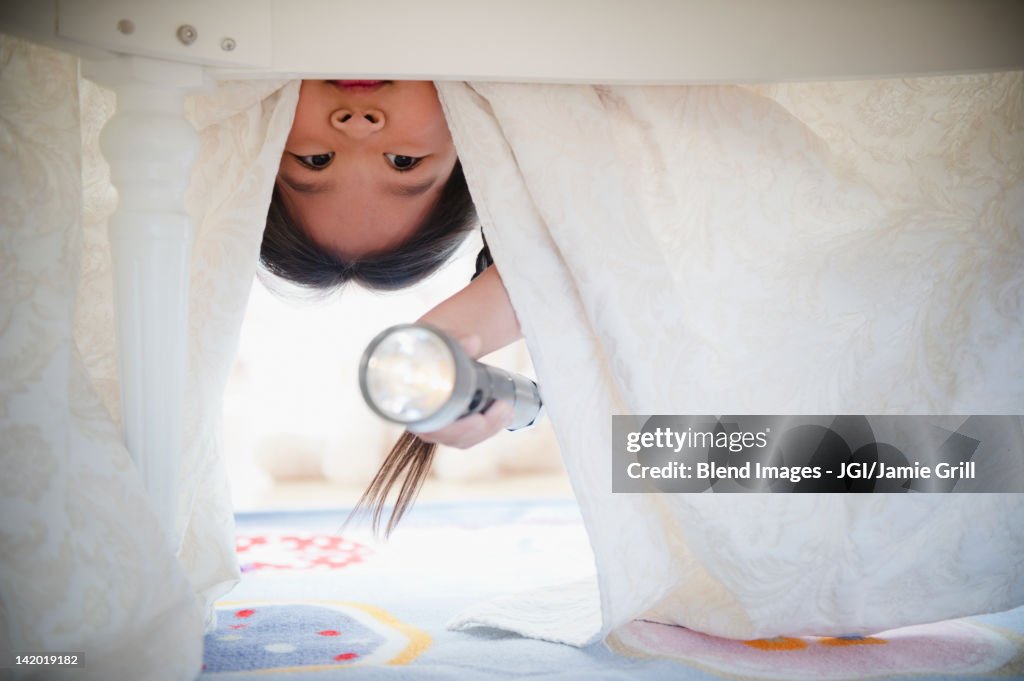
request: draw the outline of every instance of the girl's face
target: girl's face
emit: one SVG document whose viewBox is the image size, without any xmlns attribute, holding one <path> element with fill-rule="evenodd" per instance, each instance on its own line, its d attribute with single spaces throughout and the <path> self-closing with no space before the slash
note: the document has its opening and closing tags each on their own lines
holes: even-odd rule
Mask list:
<svg viewBox="0 0 1024 681">
<path fill-rule="evenodd" d="M 294 122 L 285 146 L 277 181 L 286 209 L 318 245 L 348 259 L 396 247 L 412 235 L 434 205 L 457 160 L 455 150 L 434 86 L 430 81 L 302 81 Z"/>
</svg>

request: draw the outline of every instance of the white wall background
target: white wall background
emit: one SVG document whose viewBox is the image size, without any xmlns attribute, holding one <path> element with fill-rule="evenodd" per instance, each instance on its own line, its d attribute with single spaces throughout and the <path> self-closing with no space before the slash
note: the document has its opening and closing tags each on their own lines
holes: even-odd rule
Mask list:
<svg viewBox="0 0 1024 681">
<path fill-rule="evenodd" d="M 481 241 L 477 234 L 466 241 L 457 257 L 429 280 L 404 291 L 388 293 L 371 292 L 352 285 L 331 298 L 317 300 L 273 293 L 258 281 L 254 283 L 236 361 L 224 400 L 225 449 L 236 507 L 258 506 L 259 497 L 275 484 L 300 480 L 318 480 L 360 487 L 366 484 L 401 431 L 373 415 L 359 393 L 357 371 L 362 351 L 375 334 L 391 324 L 412 321 L 469 282 Z M 553 435 L 546 421 L 532 430 L 501 434 L 469 451 L 441 449 L 435 461 L 434 474 L 445 480 L 491 481 L 521 472 L 563 474 Z M 534 375 L 523 341 L 488 357 L 488 361 L 507 369 Z"/>
</svg>

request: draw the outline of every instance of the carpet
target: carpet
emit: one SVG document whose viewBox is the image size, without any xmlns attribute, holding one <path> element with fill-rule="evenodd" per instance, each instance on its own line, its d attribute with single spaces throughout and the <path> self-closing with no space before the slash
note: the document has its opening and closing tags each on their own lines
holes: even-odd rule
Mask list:
<svg viewBox="0 0 1024 681">
<path fill-rule="evenodd" d="M 721 639 L 680 628 L 639 621 L 629 624 L 607 643 L 581 648 L 522 638 L 485 627 L 467 632 L 447 631 L 445 624 L 464 607 L 492 597 L 575 581 L 593 571 L 589 547 L 575 503 L 565 501 L 428 503 L 417 506 L 387 543 L 376 543 L 364 528 L 340 529 L 348 510 L 238 514 L 237 549 L 243 573 L 242 583 L 218 605 L 218 628 L 206 636 L 203 679 L 481 679 L 682 679 L 688 681 L 719 679 L 922 679 L 931 680 L 1024 678 L 1024 608 L 998 614 L 896 629 L 867 637 L 784 637 L 747 641 Z"/>
</svg>

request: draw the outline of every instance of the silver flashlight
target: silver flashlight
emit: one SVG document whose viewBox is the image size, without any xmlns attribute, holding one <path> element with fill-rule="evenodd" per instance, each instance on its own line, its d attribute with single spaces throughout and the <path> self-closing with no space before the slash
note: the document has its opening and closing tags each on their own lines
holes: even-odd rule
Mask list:
<svg viewBox="0 0 1024 681">
<path fill-rule="evenodd" d="M 514 418 L 507 430 L 515 430 L 532 424 L 539 416 L 542 403 L 536 383 L 526 377 L 478 362 L 470 357 L 454 339 L 432 326 L 417 323 L 392 326 L 376 336 L 365 350 L 360 365 L 360 387 L 367 404 L 382 418 L 401 424 L 410 432 L 431 432 L 449 425 L 464 416 L 485 411 L 495 400 L 502 400 L 514 406 Z"/>
</svg>

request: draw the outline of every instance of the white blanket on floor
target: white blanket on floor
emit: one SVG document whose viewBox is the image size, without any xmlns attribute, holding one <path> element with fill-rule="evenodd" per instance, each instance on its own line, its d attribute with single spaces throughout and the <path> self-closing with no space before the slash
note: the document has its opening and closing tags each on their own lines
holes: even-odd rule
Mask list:
<svg viewBox="0 0 1024 681">
<path fill-rule="evenodd" d="M 490 246 L 522 325 L 594 548 L 600 607 L 587 607 L 587 588 L 551 592 L 566 606 L 563 614 L 526 595 L 473 609 L 452 626 L 489 625 L 569 643 L 586 643 L 639 616 L 732 638 L 865 632 L 1007 608 L 1024 603 L 1024 494 L 913 495 L 619 494 L 611 493 L 611 414 L 987 414 L 1024 412 L 1024 100 L 1021 73 L 980 76 L 754 87 L 612 87 L 442 83 L 438 87 Z"/>
</svg>

